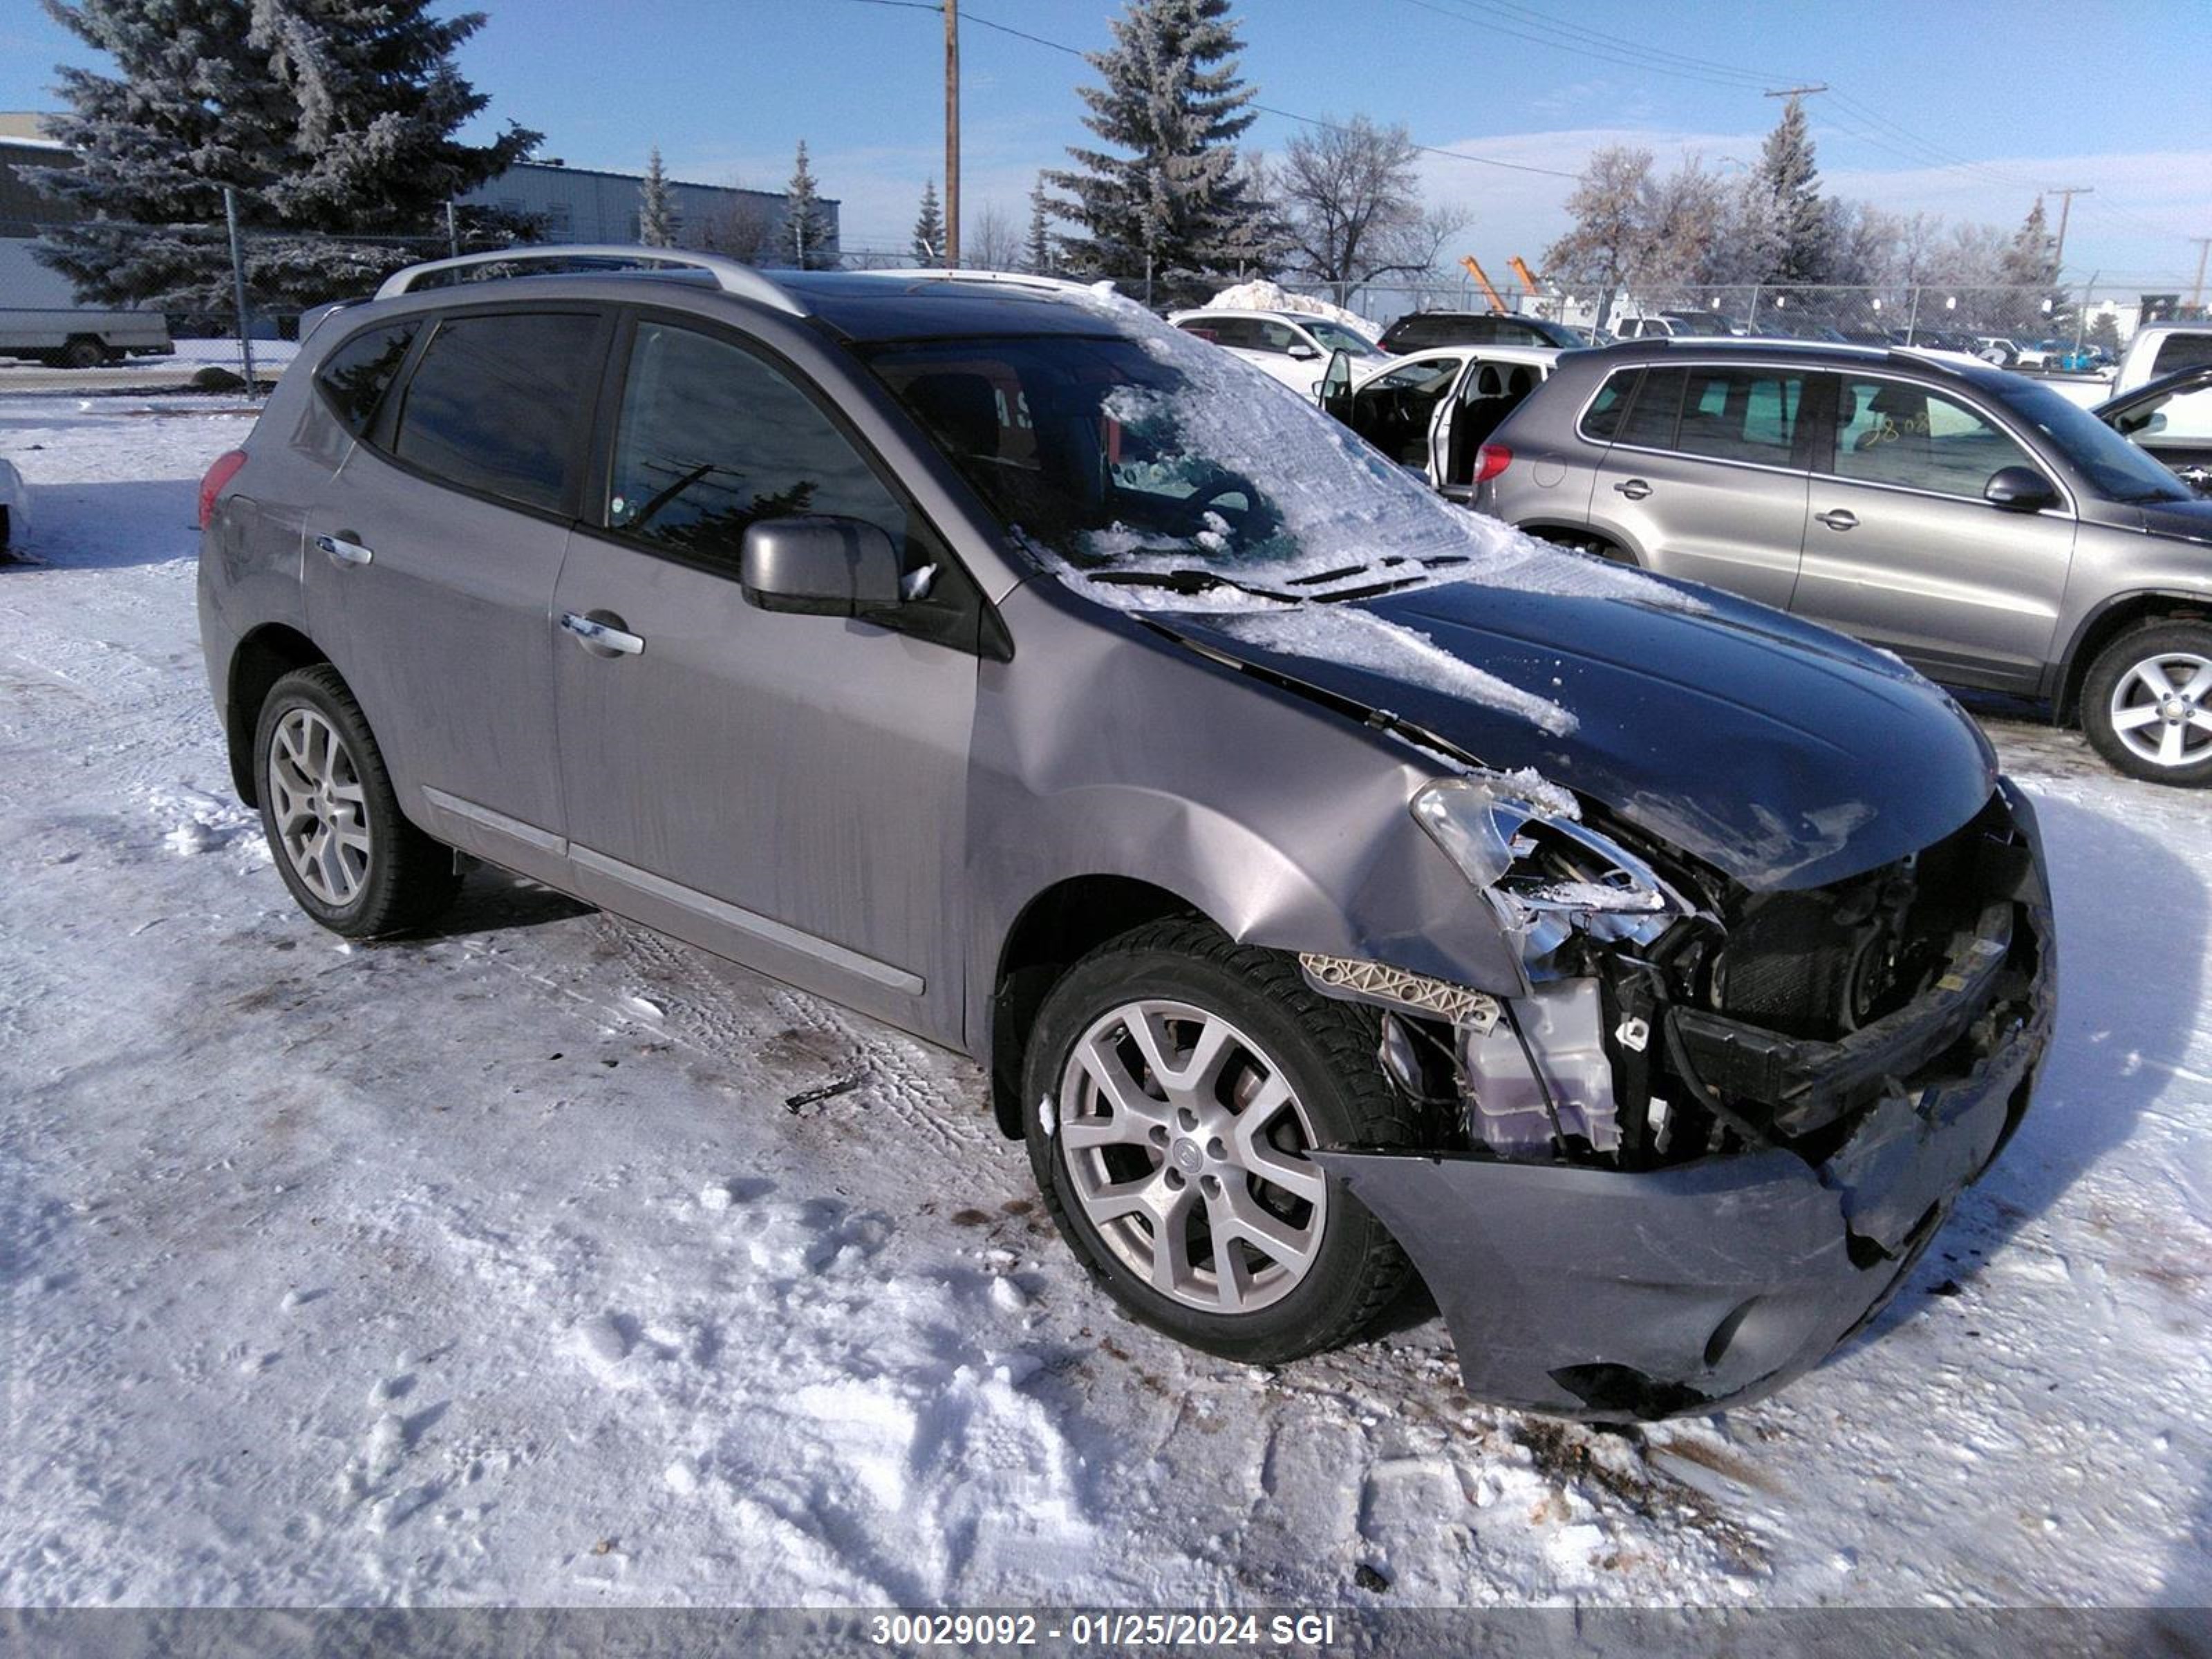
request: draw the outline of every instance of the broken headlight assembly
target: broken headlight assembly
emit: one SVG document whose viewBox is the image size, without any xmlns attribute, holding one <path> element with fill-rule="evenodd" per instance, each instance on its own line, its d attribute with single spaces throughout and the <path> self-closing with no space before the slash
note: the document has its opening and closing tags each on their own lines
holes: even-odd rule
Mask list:
<svg viewBox="0 0 2212 1659">
<path fill-rule="evenodd" d="M 1433 781 L 1414 795 L 1410 808 L 1417 823 L 1470 883 L 1486 894 L 1498 915 L 1531 987 L 1586 969 L 1568 948 L 1579 939 L 1599 945 L 1648 945 L 1696 908 L 1642 858 L 1579 822 L 1573 799 L 1563 791 L 1500 775 L 1478 775 Z"/>
</svg>

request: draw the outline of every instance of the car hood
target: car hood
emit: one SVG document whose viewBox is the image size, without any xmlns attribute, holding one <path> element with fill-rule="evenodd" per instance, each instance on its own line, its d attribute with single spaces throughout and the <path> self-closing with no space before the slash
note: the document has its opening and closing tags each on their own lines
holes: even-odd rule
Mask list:
<svg viewBox="0 0 2212 1659">
<path fill-rule="evenodd" d="M 1530 768 L 1755 890 L 1808 888 L 1845 878 L 1924 848 L 1960 827 L 1986 803 L 1996 780 L 1995 757 L 1978 729 L 1947 695 L 1893 658 L 1768 608 L 1710 591 L 1655 580 L 1654 599 L 1601 599 L 1451 582 L 1301 612 L 1358 611 L 1342 651 L 1331 648 L 1332 627 L 1318 617 L 1291 649 L 1240 636 L 1240 618 L 1212 613 L 1154 613 L 1152 620 L 1191 643 L 1366 710 L 1386 711 L 1501 771 Z M 1468 696 L 1483 674 L 1553 703 L 1565 716 L 1529 717 L 1524 698 Z M 1385 640 L 1415 635 L 1410 651 L 1367 651 L 1379 620 Z M 1423 671 L 1462 664 L 1478 676 Z"/>
</svg>

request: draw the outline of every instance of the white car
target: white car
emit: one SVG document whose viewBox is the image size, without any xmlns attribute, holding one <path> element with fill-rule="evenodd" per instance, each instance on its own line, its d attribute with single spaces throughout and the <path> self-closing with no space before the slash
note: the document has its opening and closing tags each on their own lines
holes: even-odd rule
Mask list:
<svg viewBox="0 0 2212 1659">
<path fill-rule="evenodd" d="M 28 490 L 17 469 L 5 459 L 0 459 L 0 560 L 9 556 L 12 549 L 20 546 L 27 532 L 29 517 Z"/>
<path fill-rule="evenodd" d="M 1425 475 L 1431 485 L 1453 500 L 1466 501 L 1479 480 L 1478 454 L 1492 431 L 1549 374 L 1561 353 L 1558 349 L 1522 345 L 1482 344 L 1427 348 L 1363 368 L 1347 356 L 1343 373 L 1333 359 L 1325 380 L 1334 384 L 1316 394 L 1322 407 L 1400 465 Z"/>
<path fill-rule="evenodd" d="M 1252 363 L 1305 398 L 1312 398 L 1332 354 L 1341 349 L 1356 363 L 1393 362 L 1371 340 L 1334 319 L 1296 312 L 1209 308 L 1171 313 L 1168 320 L 1181 330 L 1218 344 Z"/>
</svg>

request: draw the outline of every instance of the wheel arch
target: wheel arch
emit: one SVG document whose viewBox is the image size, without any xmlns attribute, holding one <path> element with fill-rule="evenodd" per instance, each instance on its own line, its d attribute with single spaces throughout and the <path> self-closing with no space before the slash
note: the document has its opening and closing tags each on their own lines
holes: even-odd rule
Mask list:
<svg viewBox="0 0 2212 1659">
<path fill-rule="evenodd" d="M 1184 915 L 1218 929 L 1218 922 L 1186 896 L 1152 882 L 1123 875 L 1093 873 L 1060 878 L 1032 896 L 1017 915 L 1000 948 L 989 1008 L 988 1054 L 993 1113 L 1001 1132 L 1012 1139 L 1023 1134 L 1019 1083 L 1026 1044 L 1042 1003 L 1060 978 L 1082 958 L 1113 938 L 1149 922 Z"/>
<path fill-rule="evenodd" d="M 223 713 L 228 754 L 234 785 L 241 801 L 251 808 L 259 805 L 252 750 L 253 732 L 264 702 L 278 679 L 296 669 L 331 660 L 327 653 L 305 634 L 284 623 L 267 623 L 253 630 L 240 641 L 230 659 Z"/>
<path fill-rule="evenodd" d="M 2057 692 L 2053 699 L 2052 719 L 2060 726 L 2078 724 L 2081 692 L 2094 663 L 2112 641 L 2130 629 L 2148 623 L 2182 620 L 2212 622 L 2212 596 L 2175 590 L 2147 590 L 2120 595 L 2105 602 L 2081 623 L 2063 658 Z"/>
<path fill-rule="evenodd" d="M 1517 522 L 1515 527 L 1530 535 L 1570 547 L 1586 550 L 1597 556 L 1637 568 L 1642 568 L 1644 561 L 1636 549 L 1616 535 L 1581 524 L 1539 519 Z"/>
</svg>

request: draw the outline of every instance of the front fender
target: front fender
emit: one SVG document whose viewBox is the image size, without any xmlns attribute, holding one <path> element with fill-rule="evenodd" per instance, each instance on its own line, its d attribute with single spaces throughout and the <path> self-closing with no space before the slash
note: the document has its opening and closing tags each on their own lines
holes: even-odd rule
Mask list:
<svg viewBox="0 0 2212 1659">
<path fill-rule="evenodd" d="M 1063 881 L 1085 876 L 1127 877 L 1176 894 L 1241 943 L 1360 957 L 1507 994 L 1520 988 L 1518 968 L 1480 896 L 1419 830 L 1407 807 L 1413 793 L 1446 765 L 1334 708 L 1206 658 L 1121 616 L 1032 584 L 1010 596 L 1005 609 L 1018 647 L 1012 662 L 984 665 L 971 769 L 969 889 L 975 896 L 970 1022 L 988 1005 L 1001 944 L 1031 899 Z"/>
</svg>

